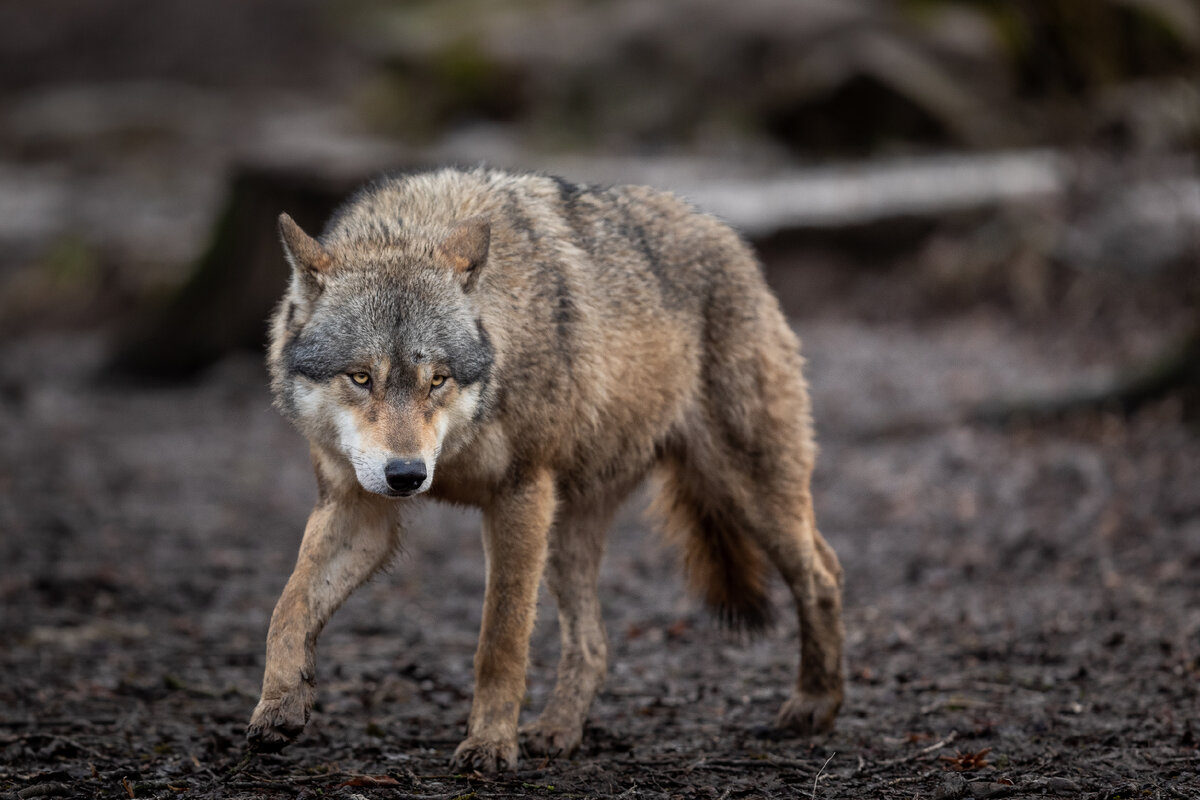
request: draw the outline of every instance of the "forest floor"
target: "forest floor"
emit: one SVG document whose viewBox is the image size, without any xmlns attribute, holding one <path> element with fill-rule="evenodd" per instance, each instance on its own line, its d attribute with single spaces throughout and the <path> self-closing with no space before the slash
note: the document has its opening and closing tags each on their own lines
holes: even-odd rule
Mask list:
<svg viewBox="0 0 1200 800">
<path fill-rule="evenodd" d="M 676 557 L 642 520 L 643 497 L 629 504 L 612 532 L 601 579 L 612 666 L 576 756 L 550 761 L 524 757 L 517 773 L 493 777 L 455 773 L 447 765 L 466 724 L 483 587 L 483 562 L 476 514 L 429 505 L 423 508 L 393 569 L 361 589 L 332 620 L 319 645 L 317 706 L 303 738 L 279 755 L 247 757 L 243 729 L 256 700 L 268 617 L 289 572 L 315 491 L 303 441 L 272 409 L 259 356 L 235 353 L 186 386 L 134 386 L 95 380 L 107 349 L 102 334 L 43 330 L 11 339 L 0 356 L 0 792 L 19 797 L 334 797 L 338 798 L 663 797 L 708 798 L 1200 797 L 1200 436 L 1173 399 L 1146 408 L 1130 419 L 1100 413 L 1004 426 L 971 421 L 970 411 L 983 401 L 1065 394 L 1110 378 L 1113 365 L 1139 361 L 1185 327 L 1189 313 L 1170 286 L 1079 278 L 1091 288 L 1064 294 L 1064 313 L 1027 314 L 1008 303 L 982 299 L 936 306 L 920 300 L 913 275 L 899 266 L 854 269 L 818 253 L 771 256 L 768 269 L 804 340 L 822 450 L 814 487 L 819 524 L 846 567 L 847 700 L 834 733 L 813 739 L 775 738 L 766 727 L 787 695 L 797 664 L 797 623 L 789 616 L 758 640 L 741 640 L 718 629 L 683 588 Z M 555 614 L 544 596 L 532 647 L 526 720 L 545 703 L 558 653 Z"/>
</svg>

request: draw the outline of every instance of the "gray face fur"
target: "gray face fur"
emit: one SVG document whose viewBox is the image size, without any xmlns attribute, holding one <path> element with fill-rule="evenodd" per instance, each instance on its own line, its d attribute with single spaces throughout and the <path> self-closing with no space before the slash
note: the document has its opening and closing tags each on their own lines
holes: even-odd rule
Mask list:
<svg viewBox="0 0 1200 800">
<path fill-rule="evenodd" d="M 448 275 L 442 281 L 427 273 L 399 279 L 394 275 L 358 270 L 333 279 L 314 305 L 307 324 L 285 350 L 287 372 L 318 382 L 328 381 L 357 366 L 388 359 L 397 371 L 410 372 L 403 367 L 420 363 L 434 363 L 448 366 L 452 379 L 466 387 L 487 379 L 492 363 L 492 351 L 485 332 L 479 326 L 465 293 Z"/>
</svg>

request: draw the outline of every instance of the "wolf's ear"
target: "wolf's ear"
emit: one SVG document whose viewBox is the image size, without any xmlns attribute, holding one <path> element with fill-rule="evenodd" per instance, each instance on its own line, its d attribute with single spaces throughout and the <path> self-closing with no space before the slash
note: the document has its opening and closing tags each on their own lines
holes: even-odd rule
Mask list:
<svg viewBox="0 0 1200 800">
<path fill-rule="evenodd" d="M 330 254 L 314 239 L 304 232 L 294 220 L 286 213 L 281 213 L 278 219 L 279 232 L 285 256 L 291 266 L 299 284 L 311 295 L 318 293 L 323 286 L 324 276 L 330 268 L 333 260 Z"/>
<path fill-rule="evenodd" d="M 487 259 L 490 242 L 490 223 L 485 216 L 475 216 L 456 224 L 436 248 L 437 253 L 458 273 L 463 282 L 464 289 L 469 291 L 473 286 L 480 271 Z"/>
</svg>

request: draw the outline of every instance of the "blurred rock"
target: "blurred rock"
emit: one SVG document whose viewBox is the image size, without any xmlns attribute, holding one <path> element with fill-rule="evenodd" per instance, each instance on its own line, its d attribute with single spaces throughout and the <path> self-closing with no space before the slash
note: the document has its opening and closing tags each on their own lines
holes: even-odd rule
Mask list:
<svg viewBox="0 0 1200 800">
<path fill-rule="evenodd" d="M 960 773 L 952 772 L 948 772 L 943 775 L 940 783 L 935 791 L 934 796 L 935 800 L 954 800 L 963 796 L 967 791 L 967 779 Z"/>
</svg>

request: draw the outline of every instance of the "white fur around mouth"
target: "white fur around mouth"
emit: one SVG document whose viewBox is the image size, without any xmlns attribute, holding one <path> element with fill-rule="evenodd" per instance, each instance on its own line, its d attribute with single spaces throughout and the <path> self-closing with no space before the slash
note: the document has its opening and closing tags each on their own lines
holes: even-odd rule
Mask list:
<svg viewBox="0 0 1200 800">
<path fill-rule="evenodd" d="M 371 493 L 394 499 L 410 498 L 427 492 L 432 484 L 434 472 L 434 460 L 426 460 L 428 474 L 420 486 L 413 490 L 405 492 L 398 491 L 388 485 L 385 473 L 386 464 L 395 457 L 389 453 L 373 454 L 367 451 L 351 448 L 345 454 L 353 467 L 361 488 Z"/>
</svg>

